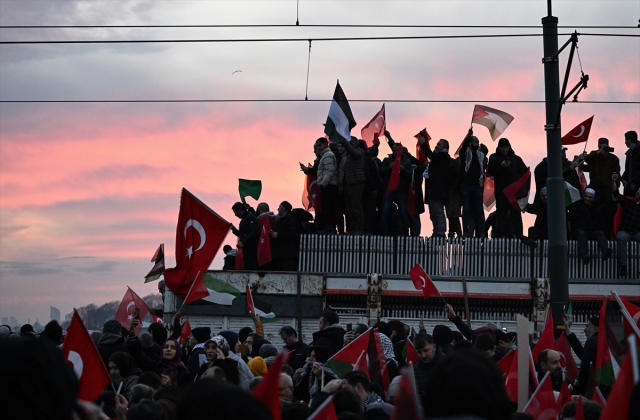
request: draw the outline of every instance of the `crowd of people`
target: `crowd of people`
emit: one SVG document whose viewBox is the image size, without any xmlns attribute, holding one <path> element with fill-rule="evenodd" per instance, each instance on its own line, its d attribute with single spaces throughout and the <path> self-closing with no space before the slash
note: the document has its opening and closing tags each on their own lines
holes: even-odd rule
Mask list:
<svg viewBox="0 0 640 420">
<path fill-rule="evenodd" d="M 342 325 L 338 315 L 330 310 L 323 312 L 311 343 L 305 343 L 294 328 L 286 325 L 280 329 L 278 339 L 273 343 L 266 339 L 260 317 L 256 316 L 253 324 L 235 331 L 225 330 L 214 333 L 209 326 L 198 326 L 181 342 L 183 324 L 180 311 L 175 314 L 172 331 L 155 322 L 138 336 L 135 332 L 140 321 L 133 317 L 128 330 L 115 320 L 106 321 L 102 332 L 96 332 L 91 336 L 110 374 L 111 382 L 94 402 L 77 401 L 78 380 L 58 349 L 64 340 L 64 333 L 57 321 L 51 321 L 39 337 L 26 325 L 16 334 L 6 326 L 0 327 L 0 377 L 3 412 L 8 418 L 157 420 L 217 418 L 226 419 L 272 419 L 271 412 L 251 394 L 271 369 L 281 366 L 279 374 L 279 391 L 282 420 L 305 420 L 331 396 L 339 420 L 391 419 L 404 368 L 412 370 L 417 395 L 425 418 L 506 420 L 533 418 L 516 411 L 516 403 L 510 400 L 505 389 L 505 379 L 497 363 L 510 352 L 516 350 L 517 335 L 488 322 L 474 331 L 458 316 L 449 304 L 444 309 L 456 331 L 447 325 L 436 325 L 429 335 L 421 321 L 416 330 L 398 320 L 377 323 L 374 327 L 379 333 L 390 383 L 385 389 L 357 364 L 356 369 L 340 378 L 327 361 L 369 329 L 365 324 Z M 587 340 L 583 347 L 570 328 L 570 319 L 566 316 L 564 333 L 581 362 L 580 373 L 574 381 L 564 374 L 559 353 L 552 349 L 541 350 L 535 364 L 539 381 L 548 373 L 557 398 L 564 384 L 576 395 L 591 396 L 594 392 L 594 374 L 589 367 L 596 361 L 599 319 L 591 317 L 585 329 Z M 582 404 L 586 420 L 597 420 L 603 410 L 599 404 L 585 399 Z M 640 415 L 640 385 L 636 385 L 630 400 L 630 418 Z M 576 401 L 568 401 L 562 409 L 562 419 L 572 419 L 576 409 Z M 415 348 L 418 357 L 415 365 L 407 364 L 407 342 Z M 287 355 L 284 364 L 275 363 L 279 354 Z M 599 387 L 606 398 L 609 389 Z"/>
<path fill-rule="evenodd" d="M 380 160 L 380 141 L 371 147 L 354 137 L 334 145 L 325 138 L 316 139 L 313 147 L 316 158 L 312 166 L 299 165 L 306 175 L 315 177 L 319 190 L 313 192 L 315 217 L 303 209 L 294 209 L 286 200 L 279 205 L 277 215 L 270 211 L 267 203 L 260 203 L 255 210 L 243 203 L 235 203 L 232 210 L 241 221 L 238 229 L 232 228 L 244 255 L 244 269 L 296 270 L 300 236 L 304 233 L 370 235 L 421 236 L 420 215 L 428 209 L 435 237 L 488 237 L 490 229 L 492 238 L 518 238 L 535 249 L 538 240 L 548 239 L 547 187 L 548 163 L 545 157 L 533 170 L 536 192 L 532 202 L 524 210 L 535 215 L 535 224 L 524 234 L 521 213 L 511 204 L 504 190 L 527 174 L 527 166 L 506 138 L 501 138 L 493 154 L 469 130 L 457 157 L 453 158 L 448 140 L 440 139 L 432 149 L 423 135 L 419 136 L 416 157 L 385 130 L 385 136 L 392 153 Z M 613 251 L 608 245 L 608 240 L 617 240 L 617 264 L 619 278 L 627 277 L 627 242 L 640 242 L 640 149 L 636 131 L 627 131 L 624 136 L 627 149 L 623 172 L 619 160 L 606 138 L 599 138 L 597 150 L 577 155 L 570 161 L 566 156 L 566 147 L 562 147 L 562 172 L 565 182 L 581 193 L 581 199 L 567 206 L 567 235 L 578 242 L 578 253 L 584 264 L 589 264 L 593 256 L 588 252 L 588 240 L 597 240 L 603 260 L 611 259 Z M 257 251 L 261 233 L 259 217 L 266 217 L 274 261 L 264 268 L 258 262 Z M 485 183 L 489 178 L 493 184 L 496 210 L 485 219 L 484 202 Z M 236 250 L 229 246 L 225 250 L 225 269 L 234 269 Z M 590 183 L 581 182 L 578 170 L 589 173 Z M 400 162 L 396 169 L 400 172 L 397 181 L 391 180 L 397 158 Z"/>
</svg>

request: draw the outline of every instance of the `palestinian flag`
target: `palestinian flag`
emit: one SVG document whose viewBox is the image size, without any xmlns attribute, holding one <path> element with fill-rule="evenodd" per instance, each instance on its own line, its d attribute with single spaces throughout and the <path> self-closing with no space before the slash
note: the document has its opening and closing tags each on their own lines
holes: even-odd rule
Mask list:
<svg viewBox="0 0 640 420">
<path fill-rule="evenodd" d="M 514 117 L 505 112 L 482 105 L 475 105 L 474 112 L 472 118 L 472 123 L 483 125 L 488 128 L 492 139 L 494 142 L 505 131 L 509 124 L 513 121 Z"/>
<path fill-rule="evenodd" d="M 407 364 L 409 363 L 416 364 L 418 360 L 418 355 L 416 350 L 414 346 L 411 341 L 408 339 L 406 340 L 405 341 L 405 345 L 402 352 L 402 355 Z"/>
<path fill-rule="evenodd" d="M 565 181 L 565 206 L 568 206 L 581 199 L 581 195 L 579 190 L 575 188 Z"/>
<path fill-rule="evenodd" d="M 638 360 L 638 353 L 635 340 L 632 339 L 627 341 L 629 349 L 627 352 L 619 374 L 609 394 L 607 403 L 603 410 L 600 420 L 626 420 L 637 419 L 638 417 L 632 413 L 630 409 L 632 405 L 632 396 L 634 392 L 634 388 L 637 388 L 638 380 L 640 376 L 639 368 L 640 360 Z"/>
<path fill-rule="evenodd" d="M 369 336 L 369 340 L 367 352 L 369 365 L 369 375 L 371 382 L 377 382 L 385 391 L 388 389 L 390 382 L 388 374 L 386 370 L 386 361 L 380 337 L 380 332 L 376 327 Z"/>
<path fill-rule="evenodd" d="M 360 356 L 356 362 L 353 370 L 357 370 L 362 372 L 366 375 L 368 379 L 370 379 L 368 363 L 367 362 L 367 356 L 365 351 L 363 350 Z"/>
<path fill-rule="evenodd" d="M 201 299 L 214 303 L 224 305 L 232 305 L 233 300 L 237 297 L 241 295 L 241 291 L 230 285 L 203 272 L 202 278 L 209 294 L 209 296 Z"/>
<path fill-rule="evenodd" d="M 247 285 L 246 292 L 247 296 L 247 300 L 248 310 L 252 318 L 255 320 L 255 315 L 259 315 L 262 322 L 265 323 L 274 322 L 279 320 L 276 316 L 271 310 L 271 306 L 265 302 L 253 298 L 248 283 Z"/>
<path fill-rule="evenodd" d="M 517 181 L 503 189 L 503 193 L 509 201 L 518 211 L 522 211 L 527 206 L 529 197 L 531 182 L 531 177 L 530 168 L 527 166 L 527 170 L 523 176 Z"/>
<path fill-rule="evenodd" d="M 368 354 L 368 350 L 371 331 L 371 328 L 346 346 L 342 348 L 339 352 L 333 355 L 326 363 L 336 374 L 339 378 L 343 378 L 348 373 L 354 370 L 356 364 L 363 351 Z"/>
<path fill-rule="evenodd" d="M 616 338 L 606 320 L 606 312 L 607 300 L 605 299 L 601 307 L 600 314 L 600 322 L 598 332 L 598 339 L 596 363 L 596 380 L 598 384 L 609 386 L 613 385 L 620 370 L 619 359 L 623 354 Z"/>
<path fill-rule="evenodd" d="M 154 255 L 151 260 L 155 265 L 151 270 L 145 277 L 145 283 L 147 283 L 156 280 L 163 274 L 165 269 L 164 258 L 164 244 L 160 244 Z"/>
<path fill-rule="evenodd" d="M 343 140 L 350 141 L 351 137 L 350 130 L 355 127 L 357 123 L 354 118 L 347 99 L 338 81 L 335 90 L 327 119 L 325 125 L 324 132 L 329 138 L 332 143 L 336 144 Z"/>
</svg>

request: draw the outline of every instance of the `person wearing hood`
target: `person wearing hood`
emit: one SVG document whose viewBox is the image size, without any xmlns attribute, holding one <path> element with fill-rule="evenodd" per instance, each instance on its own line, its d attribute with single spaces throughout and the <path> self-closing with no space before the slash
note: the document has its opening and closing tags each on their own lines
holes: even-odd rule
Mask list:
<svg viewBox="0 0 640 420">
<path fill-rule="evenodd" d="M 255 378 L 259 377 L 263 377 L 267 373 L 268 369 L 265 361 L 261 356 L 256 356 L 249 361 L 248 366 L 252 373 Z"/>
<path fill-rule="evenodd" d="M 225 372 L 226 380 L 236 385 L 239 385 L 238 370 L 238 362 L 232 359 L 228 358 L 229 350 L 226 340 L 221 336 L 215 336 L 204 343 L 204 349 L 206 358 L 204 363 L 200 367 L 195 377 L 195 381 L 199 380 L 208 369 L 214 367 L 219 367 Z"/>
<path fill-rule="evenodd" d="M 224 264 L 222 270 L 226 271 L 235 270 L 235 266 L 236 256 L 237 251 L 229 245 L 225 245 L 223 248 L 223 251 L 225 255 L 224 260 Z"/>
<path fill-rule="evenodd" d="M 420 148 L 430 160 L 427 171 L 429 179 L 429 210 L 430 216 L 433 226 L 433 236 L 442 237 L 446 237 L 446 221 L 445 206 L 449 198 L 450 193 L 449 174 L 451 166 L 449 152 L 449 144 L 447 140 L 443 139 L 439 140 L 433 151 L 429 149 L 428 143 L 422 134 L 417 138 L 420 144 Z"/>
<path fill-rule="evenodd" d="M 387 324 L 391 331 L 389 337 L 392 343 L 395 357 L 394 357 L 399 366 L 406 366 L 406 361 L 403 355 L 403 351 L 406 344 L 407 336 L 405 332 L 404 325 L 401 321 L 397 320 L 390 320 Z"/>
<path fill-rule="evenodd" d="M 349 220 L 349 234 L 361 235 L 364 234 L 364 213 L 362 203 L 364 190 L 366 181 L 364 156 L 366 152 L 359 147 L 357 138 L 351 137 L 350 141 L 341 138 L 341 143 L 347 152 L 343 155 L 344 163 L 344 184 L 343 184 L 346 209 L 346 213 Z"/>
<path fill-rule="evenodd" d="M 119 374 L 123 379 L 121 394 L 128 398 L 132 387 L 137 384 L 139 376 L 141 373 L 140 369 L 134 367 L 133 358 L 129 353 L 123 352 L 117 352 L 112 354 L 109 360 L 108 367 L 110 374 Z"/>
<path fill-rule="evenodd" d="M 467 137 L 463 143 L 460 152 L 461 165 L 460 189 L 463 211 L 462 217 L 463 221 L 463 233 L 465 237 L 473 237 L 475 229 L 477 238 L 484 236 L 485 228 L 485 221 L 483 205 L 483 198 L 485 175 L 485 155 L 480 149 L 479 139 L 471 134 L 474 132 L 470 129 Z"/>
<path fill-rule="evenodd" d="M 239 334 L 233 331 L 225 330 L 219 333 L 214 339 L 222 349 L 225 356 L 226 357 L 237 362 L 238 374 L 237 372 L 238 380 L 238 385 L 243 388 L 249 390 L 249 384 L 254 377 L 246 362 L 242 359 L 239 353 L 240 351 Z M 225 341 L 220 340 L 219 337 L 222 337 Z"/>
<path fill-rule="evenodd" d="M 274 362 L 278 355 L 278 349 L 272 344 L 264 344 L 259 351 L 259 356 L 264 359 L 267 366 L 268 367 Z"/>
<path fill-rule="evenodd" d="M 320 209 L 316 209 L 316 222 L 318 225 L 319 233 L 326 234 L 336 234 L 336 222 L 340 209 L 339 201 L 338 170 L 336 155 L 330 150 L 328 142 L 326 138 L 322 137 L 317 139 L 314 145 L 314 150 L 319 158 L 317 170 L 317 185 L 320 187 L 321 197 Z"/>
<path fill-rule="evenodd" d="M 447 326 L 443 325 L 436 325 L 433 330 L 433 334 L 432 334 L 434 342 L 443 353 L 446 354 L 452 350 L 453 344 L 453 333 L 451 329 Z"/>
<path fill-rule="evenodd" d="M 192 329 L 191 345 L 192 343 L 191 353 L 189 357 L 187 365 L 191 376 L 194 377 L 198 374 L 201 365 L 205 363 L 206 359 L 205 348 L 204 350 L 205 343 L 209 341 L 211 337 L 211 331 L 209 327 L 197 327 L 197 328 Z"/>
<path fill-rule="evenodd" d="M 319 331 L 313 333 L 313 346 L 327 346 L 331 351 L 331 356 L 336 353 L 342 348 L 344 336 L 346 332 L 344 328 L 339 323 L 339 317 L 334 311 L 326 310 L 321 315 L 319 319 Z"/>
<path fill-rule="evenodd" d="M 122 332 L 123 328 L 119 321 L 113 320 L 108 320 L 103 327 L 103 333 L 98 342 L 98 350 L 106 366 L 107 366 L 111 355 L 116 352 L 128 352 Z"/>
<path fill-rule="evenodd" d="M 311 399 L 322 390 L 322 383 L 326 384 L 330 381 L 337 378 L 335 372 L 325 364 L 333 355 L 331 349 L 326 346 L 318 346 L 312 345 L 309 349 L 309 354 L 306 360 L 306 364 L 304 368 L 298 369 L 294 375 L 293 379 L 294 383 L 294 390 L 293 394 L 296 399 L 310 403 Z"/>
<path fill-rule="evenodd" d="M 523 238 L 523 229 L 521 212 L 515 209 L 504 194 L 503 190 L 507 187 L 520 179 L 526 173 L 527 168 L 522 159 L 516 155 L 510 144 L 509 140 L 505 138 L 501 138 L 495 153 L 490 156 L 488 166 L 488 175 L 494 176 L 497 222 L 492 237 L 497 238 L 506 237 L 504 227 L 506 223 L 510 222 L 515 238 Z"/>
<path fill-rule="evenodd" d="M 187 369 L 181 360 L 181 356 L 182 350 L 177 340 L 170 338 L 163 344 L 162 351 L 162 358 L 159 362 L 151 359 L 142 351 L 142 347 L 138 338 L 135 334 L 135 328 L 140 321 L 136 319 L 131 319 L 127 344 L 128 350 L 140 367 L 144 370 L 155 372 L 161 377 L 163 385 L 178 384 L 181 389 L 192 382 L 192 377 Z"/>
</svg>

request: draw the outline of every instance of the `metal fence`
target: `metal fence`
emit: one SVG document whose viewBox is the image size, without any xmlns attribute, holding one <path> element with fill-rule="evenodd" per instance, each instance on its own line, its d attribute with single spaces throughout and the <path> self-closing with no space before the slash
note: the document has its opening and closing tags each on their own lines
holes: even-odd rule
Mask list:
<svg viewBox="0 0 640 420">
<path fill-rule="evenodd" d="M 299 266 L 299 271 L 317 273 L 356 273 L 407 274 L 416 263 L 420 263 L 427 272 L 435 276 L 519 278 L 548 277 L 548 241 L 540 241 L 535 249 L 530 248 L 517 239 L 443 238 L 335 235 L 303 235 L 301 239 Z M 614 253 L 608 261 L 602 261 L 600 251 L 595 241 L 589 243 L 589 249 L 592 259 L 590 265 L 584 265 L 578 254 L 576 241 L 568 241 L 569 278 L 617 279 L 617 267 L 616 258 L 617 246 L 615 241 L 608 242 Z M 628 242 L 627 265 L 630 278 L 636 278 L 640 272 L 640 243 Z"/>
</svg>

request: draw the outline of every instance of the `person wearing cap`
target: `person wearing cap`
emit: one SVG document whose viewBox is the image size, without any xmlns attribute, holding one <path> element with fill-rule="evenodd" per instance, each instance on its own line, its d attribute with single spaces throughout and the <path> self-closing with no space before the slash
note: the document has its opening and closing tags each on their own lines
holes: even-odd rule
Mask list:
<svg viewBox="0 0 640 420">
<path fill-rule="evenodd" d="M 638 135 L 636 131 L 629 131 L 625 133 L 625 144 L 628 148 L 627 152 L 625 152 L 626 157 L 625 162 L 625 171 L 622 175 L 621 179 L 624 186 L 624 194 L 633 197 L 640 188 L 640 146 L 638 146 Z"/>
<path fill-rule="evenodd" d="M 496 153 L 492 154 L 489 159 L 488 168 L 488 175 L 494 176 L 497 220 L 492 237 L 497 238 L 506 237 L 504 226 L 510 222 L 513 231 L 513 235 L 517 238 L 523 238 L 523 232 L 522 217 L 520 211 L 517 211 L 509 201 L 503 191 L 507 187 L 520 179 L 526 173 L 527 169 L 526 165 L 520 157 L 516 155 L 510 144 L 509 140 L 505 138 L 501 138 L 496 149 Z"/>
<path fill-rule="evenodd" d="M 207 358 L 205 350 L 205 343 L 211 339 L 211 331 L 209 327 L 198 327 L 193 329 L 192 330 L 191 343 L 192 347 L 187 366 L 191 377 L 197 377 L 200 366 L 206 362 Z"/>
<path fill-rule="evenodd" d="M 579 374 L 574 387 L 573 394 L 578 395 L 585 395 L 589 380 L 591 365 L 595 367 L 598 347 L 598 336 L 600 321 L 599 315 L 590 317 L 584 330 L 587 339 L 585 343 L 584 348 L 570 328 L 570 316 L 563 314 L 564 332 L 567 336 L 568 341 L 572 349 L 576 355 L 581 361 Z"/>
<path fill-rule="evenodd" d="M 572 233 L 572 237 L 577 241 L 578 249 L 578 254 L 585 265 L 589 264 L 591 260 L 591 256 L 588 252 L 588 240 L 596 240 L 601 251 L 603 261 L 607 260 L 611 257 L 613 250 L 608 247 L 607 239 L 604 233 L 606 229 L 606 204 L 595 204 L 595 199 L 596 191 L 591 188 L 587 188 L 583 194 L 583 199 L 575 202 L 569 206 L 570 222 Z M 610 188 L 608 193 L 611 194 Z"/>
<path fill-rule="evenodd" d="M 589 165 L 590 182 L 588 186 L 596 191 L 596 200 L 600 203 L 609 203 L 612 201 L 611 196 L 611 178 L 614 173 L 620 173 L 620 165 L 619 158 L 612 153 L 613 148 L 609 147 L 609 140 L 606 138 L 600 138 L 598 141 L 598 150 L 590 152 L 587 156 L 584 157 L 584 162 Z"/>
</svg>

